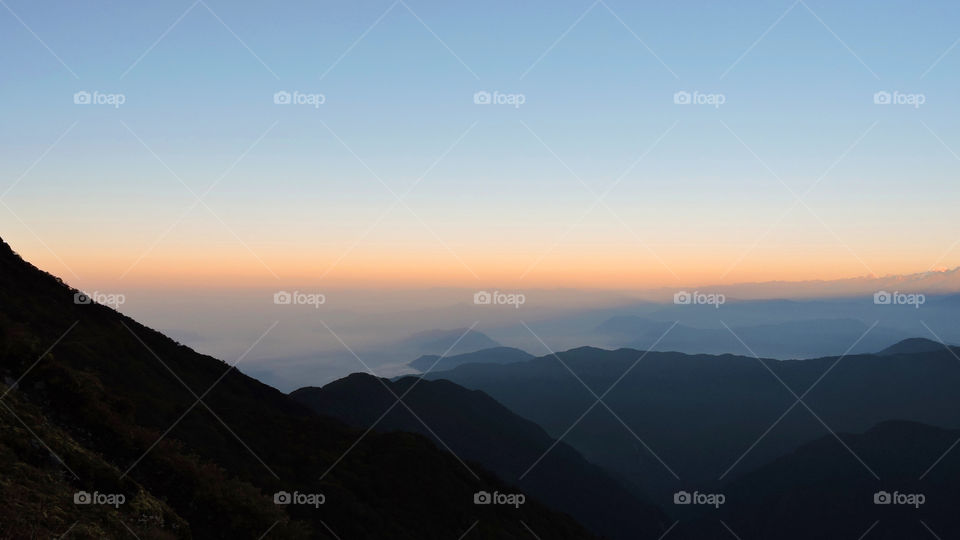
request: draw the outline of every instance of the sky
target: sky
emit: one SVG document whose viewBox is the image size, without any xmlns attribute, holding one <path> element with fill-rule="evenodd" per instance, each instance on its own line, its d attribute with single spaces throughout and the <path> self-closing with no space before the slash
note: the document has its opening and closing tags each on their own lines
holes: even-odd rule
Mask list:
<svg viewBox="0 0 960 540">
<path fill-rule="evenodd" d="M 566 2 L 443 2 L 411 0 L 258 3 L 215 0 L 144 3 L 0 1 L 0 232 L 21 256 L 83 288 L 277 288 L 295 285 L 381 289 L 448 287 L 628 289 L 704 283 L 821 279 L 917 272 L 960 265 L 956 213 L 960 164 L 960 34 L 957 2 L 823 1 L 635 3 L 618 0 Z"/>
</svg>

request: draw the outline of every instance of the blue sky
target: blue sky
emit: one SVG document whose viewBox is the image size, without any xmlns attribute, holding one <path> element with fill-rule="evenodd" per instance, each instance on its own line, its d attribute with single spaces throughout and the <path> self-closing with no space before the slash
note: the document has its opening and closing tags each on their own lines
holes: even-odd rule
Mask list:
<svg viewBox="0 0 960 540">
<path fill-rule="evenodd" d="M 553 3 L 465 2 L 169 2 L 135 6 L 117 2 L 52 3 L 5 0 L 0 9 L 0 157 L 0 192 L 8 189 L 0 215 L 4 238 L 43 267 L 84 280 L 117 279 L 134 265 L 131 276 L 163 282 L 192 254 L 223 253 L 246 274 L 268 281 L 301 263 L 320 272 L 342 258 L 345 269 L 375 267 L 378 253 L 409 252 L 454 275 L 449 281 L 516 277 L 535 264 L 532 280 L 564 285 L 563 268 L 585 246 L 602 261 L 613 250 L 645 252 L 637 238 L 662 251 L 665 266 L 645 255 L 631 262 L 650 284 L 663 284 L 677 277 L 710 280 L 742 277 L 797 278 L 925 270 L 928 266 L 960 264 L 955 242 L 958 88 L 960 4 L 945 2 L 785 2 L 640 4 L 615 0 Z M 318 107 L 274 105 L 273 94 L 281 90 L 322 94 L 326 101 Z M 78 91 L 124 94 L 121 107 L 75 105 L 72 96 Z M 677 91 L 723 94 L 721 107 L 673 104 Z M 477 91 L 524 95 L 522 107 L 474 104 Z M 922 106 L 874 104 L 877 91 L 923 96 Z M 798 274 L 781 269 L 786 251 L 816 262 Z M 216 182 L 203 204 L 182 218 L 199 193 Z M 812 185 L 801 206 L 782 219 L 785 211 Z M 591 210 L 595 195 L 613 187 L 603 204 Z M 403 203 L 385 213 L 411 187 Z M 683 249 L 704 251 L 692 258 Z"/>
</svg>

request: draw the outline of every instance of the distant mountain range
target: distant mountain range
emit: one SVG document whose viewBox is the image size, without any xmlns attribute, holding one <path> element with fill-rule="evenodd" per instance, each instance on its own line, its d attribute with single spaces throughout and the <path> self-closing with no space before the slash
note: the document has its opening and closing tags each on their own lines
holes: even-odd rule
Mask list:
<svg viewBox="0 0 960 540">
<path fill-rule="evenodd" d="M 956 388 L 960 387 L 960 364 L 955 351 L 942 346 L 937 350 L 908 354 L 866 354 L 795 361 L 781 361 L 730 355 L 694 355 L 621 349 L 613 351 L 584 347 L 513 364 L 466 364 L 445 372 L 426 375 L 431 379 L 446 379 L 470 389 L 480 389 L 516 413 L 541 425 L 552 437 L 560 437 L 590 460 L 626 480 L 652 501 L 670 510 L 670 495 L 685 485 L 709 490 L 789 452 L 801 444 L 834 431 L 861 432 L 889 419 L 911 420 L 951 429 L 960 428 L 960 409 L 956 405 Z M 912 341 L 894 347 L 910 348 Z"/>
<path fill-rule="evenodd" d="M 428 380 L 406 377 L 392 382 L 356 374 L 321 388 L 304 388 L 291 395 L 312 408 L 358 427 L 418 432 L 536 495 L 552 508 L 569 513 L 594 532 L 609 538 L 658 538 L 661 530 L 678 539 L 725 538 L 732 531 L 741 538 L 858 538 L 872 526 L 875 538 L 924 538 L 927 525 L 947 539 L 960 532 L 960 519 L 951 505 L 960 498 L 960 455 L 949 452 L 960 438 L 960 415 L 954 390 L 960 382 L 960 351 L 928 339 L 910 338 L 870 354 L 791 361 L 762 360 L 726 354 L 716 356 L 582 348 L 524 361 L 505 363 L 466 363 L 447 371 L 427 374 Z M 920 508 L 874 504 L 875 493 L 921 494 L 931 501 Z M 724 495 L 721 507 L 675 504 L 674 496 L 679 493 Z M 606 504 L 635 510 L 608 514 L 587 502 L 600 492 Z M 413 412 L 395 404 L 396 397 L 413 388 L 403 399 Z M 624 519 L 624 515 L 638 516 L 644 530 Z M 578 378 L 605 401 L 600 406 Z M 525 479 L 518 472 L 541 460 Z M 581 498 L 571 498 L 570 485 L 578 485 Z M 580 451 L 604 469 L 586 463 Z M 517 413 L 546 426 L 546 432 Z M 626 492 L 610 475 L 625 482 Z M 802 406 L 789 391 L 803 397 Z M 656 505 L 674 517 L 666 519 Z"/>
<path fill-rule="evenodd" d="M 751 354 L 748 348 L 760 356 L 782 359 L 813 358 L 843 354 L 875 352 L 897 341 L 912 337 L 924 337 L 949 343 L 960 343 L 960 327 L 954 323 L 960 318 L 960 294 L 925 295 L 917 305 L 876 302 L 873 293 L 856 296 L 802 300 L 772 299 L 744 300 L 729 296 L 721 306 L 705 305 L 643 302 L 602 309 L 591 309 L 485 329 L 500 341 L 537 354 L 546 354 L 545 343 L 553 350 L 565 350 L 587 345 L 604 348 L 627 348 L 682 352 L 690 354 Z"/>
<path fill-rule="evenodd" d="M 926 353 L 931 353 L 939 351 L 944 348 L 944 344 L 925 338 L 909 338 L 901 341 L 878 352 L 881 355 L 909 354 Z"/>
<path fill-rule="evenodd" d="M 874 352 L 893 341 L 908 337 L 905 331 L 877 326 L 867 333 L 871 326 L 857 319 L 813 319 L 726 328 L 696 328 L 682 324 L 656 320 L 645 317 L 622 315 L 607 320 L 597 327 L 598 332 L 608 337 L 615 345 L 645 350 L 655 346 L 657 350 L 715 354 L 730 353 L 748 355 L 753 354 L 781 359 L 817 357 L 843 353 L 849 349 L 852 353 Z"/>
<path fill-rule="evenodd" d="M 302 370 L 309 370 L 312 376 L 316 376 L 317 366 L 322 366 L 337 375 L 312 381 L 318 383 L 333 380 L 351 372 L 364 369 L 364 365 L 357 361 L 358 356 L 380 376 L 393 377 L 416 373 L 423 370 L 413 367 L 410 361 L 425 356 L 439 357 L 444 354 L 448 358 L 501 347 L 499 343 L 482 332 L 466 328 L 436 329 L 420 332 L 398 339 L 386 339 L 347 350 L 337 343 L 336 349 L 281 357 L 269 357 L 258 360 L 259 366 L 250 372 L 254 375 L 270 380 L 281 387 L 291 390 L 301 387 L 304 381 Z"/>
<path fill-rule="evenodd" d="M 474 504 L 478 491 L 509 493 L 514 489 L 477 465 L 469 468 L 422 436 L 408 433 L 368 433 L 312 411 L 282 393 L 247 376 L 223 362 L 195 352 L 103 305 L 74 302 L 77 291 L 23 261 L 0 241 L 0 375 L 3 408 L 0 417 L 0 538 L 59 537 L 68 531 L 75 538 L 121 538 L 132 534 L 142 538 L 373 538 L 455 539 L 467 533 L 476 538 L 524 538 L 532 531 L 544 538 L 591 538 L 590 534 L 568 516 L 548 510 L 531 495 L 521 507 Z M 84 492 L 93 497 L 123 495 L 124 505 L 84 504 Z"/>
<path fill-rule="evenodd" d="M 393 345 L 396 350 L 410 350 L 422 355 L 427 354 L 454 356 L 501 346 L 500 344 L 481 332 L 465 328 L 446 330 L 432 330 L 417 333 Z"/>
<path fill-rule="evenodd" d="M 534 356 L 520 349 L 509 347 L 494 347 L 473 352 L 443 357 L 436 355 L 424 355 L 409 363 L 409 366 L 422 372 L 431 371 L 443 371 L 468 363 L 495 363 L 499 364 L 517 362 L 532 359 Z"/>
<path fill-rule="evenodd" d="M 587 462 L 579 453 L 563 442 L 554 441 L 537 425 L 518 416 L 482 392 L 471 391 L 445 380 L 432 381 L 409 377 L 391 381 L 363 374 L 354 374 L 320 388 L 308 387 L 292 392 L 291 397 L 321 414 L 332 416 L 361 429 L 373 428 L 381 432 L 404 431 L 418 433 L 431 438 L 442 448 L 447 448 L 468 462 L 476 462 L 558 511 L 567 513 L 598 535 L 611 539 L 656 538 L 665 532 L 670 523 L 660 510 L 640 500 L 600 468 Z M 404 405 L 397 405 L 397 398 L 402 396 Z"/>
</svg>

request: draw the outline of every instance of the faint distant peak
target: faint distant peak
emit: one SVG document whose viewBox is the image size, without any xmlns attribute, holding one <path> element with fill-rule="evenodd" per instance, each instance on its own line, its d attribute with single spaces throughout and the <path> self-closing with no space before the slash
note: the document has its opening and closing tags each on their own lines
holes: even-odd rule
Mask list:
<svg viewBox="0 0 960 540">
<path fill-rule="evenodd" d="M 945 344 L 925 338 L 907 338 L 877 353 L 881 355 L 910 354 L 933 352 L 943 350 L 946 346 Z"/>
</svg>

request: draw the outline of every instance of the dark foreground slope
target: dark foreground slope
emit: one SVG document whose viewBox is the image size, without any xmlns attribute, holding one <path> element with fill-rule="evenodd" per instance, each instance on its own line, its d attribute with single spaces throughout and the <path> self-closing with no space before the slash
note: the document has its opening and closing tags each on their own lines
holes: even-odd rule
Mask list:
<svg viewBox="0 0 960 540">
<path fill-rule="evenodd" d="M 135 535 L 140 538 L 169 539 L 184 537 L 189 533 L 189 527 L 169 506 L 156 498 L 130 477 L 122 478 L 122 471 L 80 445 L 65 431 L 47 422 L 38 408 L 23 401 L 18 392 L 7 392 L 8 386 L 0 383 L 0 394 L 4 394 L 0 411 L 0 502 L 0 538 L 59 538 L 69 532 L 70 538 L 120 538 Z M 74 504 L 74 495 L 82 478 L 108 492 L 124 494 L 124 504 L 115 506 L 105 505 L 88 506 Z M 71 463 L 68 468 L 61 464 L 61 460 Z"/>
<path fill-rule="evenodd" d="M 432 438 L 465 460 L 477 462 L 554 509 L 568 513 L 592 531 L 609 538 L 626 539 L 659 537 L 671 522 L 656 508 L 639 500 L 604 471 L 588 462 L 575 450 L 563 442 L 556 442 L 537 425 L 513 413 L 481 391 L 471 391 L 445 380 L 429 381 L 409 376 L 392 382 L 364 374 L 354 374 L 319 388 L 301 388 L 290 396 L 318 412 L 338 418 L 352 425 L 365 429 L 373 427 L 380 432 L 405 431 L 419 433 Z M 397 404 L 397 397 L 402 397 L 404 404 Z"/>
<path fill-rule="evenodd" d="M 276 390 L 238 372 L 219 360 L 199 354 L 108 308 L 94 304 L 75 304 L 74 291 L 54 277 L 30 266 L 0 242 L 0 376 L 9 383 L 18 380 L 17 388 L 0 400 L 0 466 L 4 471 L 0 486 L 5 495 L 0 502 L 4 538 L 31 538 L 70 530 L 73 538 L 117 537 L 123 524 L 154 520 L 152 527 L 138 529 L 145 538 L 326 538 L 456 538 L 472 527 L 470 538 L 527 538 L 532 530 L 542 538 L 588 538 L 578 524 L 531 501 L 519 508 L 473 505 L 474 492 L 509 489 L 477 466 L 469 468 L 419 434 L 364 434 L 335 420 L 321 417 Z M 128 505 L 111 512 L 99 505 L 73 505 L 73 492 L 124 493 Z M 324 505 L 275 505 L 275 491 L 324 494 Z"/>
</svg>

